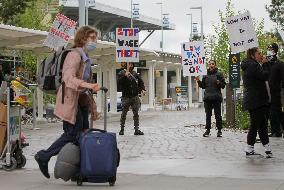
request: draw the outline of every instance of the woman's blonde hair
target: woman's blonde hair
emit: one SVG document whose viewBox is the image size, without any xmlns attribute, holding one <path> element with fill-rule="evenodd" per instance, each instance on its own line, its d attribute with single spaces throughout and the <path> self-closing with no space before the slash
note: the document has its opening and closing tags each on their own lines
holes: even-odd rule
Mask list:
<svg viewBox="0 0 284 190">
<path fill-rule="evenodd" d="M 77 30 L 74 40 L 74 46 L 73 44 L 74 49 L 76 47 L 84 47 L 90 34 L 95 33 L 97 37 L 98 33 L 97 29 L 94 28 L 89 26 L 83 26 L 81 27 Z"/>
</svg>

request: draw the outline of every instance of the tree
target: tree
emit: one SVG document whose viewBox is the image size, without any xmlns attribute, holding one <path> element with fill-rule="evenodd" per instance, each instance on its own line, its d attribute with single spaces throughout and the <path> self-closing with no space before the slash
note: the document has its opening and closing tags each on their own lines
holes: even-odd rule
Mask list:
<svg viewBox="0 0 284 190">
<path fill-rule="evenodd" d="M 212 47 L 212 43 L 214 44 L 211 51 L 211 57 L 216 60 L 218 68 L 223 72 L 225 76 L 228 76 L 229 70 L 228 58 L 230 53 L 230 48 L 229 39 L 225 23 L 225 19 L 228 17 L 235 16 L 236 14 L 232 3 L 231 0 L 228 0 L 227 3 L 225 12 L 219 11 L 220 23 L 213 25 L 215 33 L 215 40 L 210 40 L 210 37 L 206 39 L 206 43 Z M 279 42 L 279 41 L 273 32 L 264 32 L 264 20 L 260 21 L 253 20 L 257 36 L 260 49 L 266 54 L 267 45 L 273 42 Z M 228 124 L 232 126 L 234 118 L 229 116 L 234 115 L 234 110 L 230 109 L 234 106 L 232 101 L 233 89 L 227 84 L 226 93 L 226 98 L 227 114 L 226 119 Z M 245 114 L 241 111 L 237 113 L 242 113 L 242 115 L 237 115 L 236 118 L 237 123 L 240 126 L 244 126 L 238 122 L 241 117 L 244 122 L 243 116 L 244 118 Z M 241 61 L 245 57 L 245 53 L 243 51 L 241 54 Z M 240 10 L 236 13 L 240 15 Z"/>
<path fill-rule="evenodd" d="M 272 0 L 270 5 L 266 5 L 266 8 L 272 21 L 274 21 L 278 26 L 279 27 L 283 29 L 284 27 L 283 28 L 284 20 L 284 0 Z"/>
<path fill-rule="evenodd" d="M 11 21 L 14 17 L 15 16 L 23 13 L 28 6 L 28 3 L 36 0 L 0 0 L 0 21 L 4 23 L 5 24 L 10 24 Z"/>
</svg>

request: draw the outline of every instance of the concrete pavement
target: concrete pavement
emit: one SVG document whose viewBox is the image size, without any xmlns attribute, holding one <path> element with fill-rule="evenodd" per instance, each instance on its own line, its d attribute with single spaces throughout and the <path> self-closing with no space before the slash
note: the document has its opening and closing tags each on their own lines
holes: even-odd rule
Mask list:
<svg viewBox="0 0 284 190">
<path fill-rule="evenodd" d="M 128 114 L 128 119 L 126 123 L 126 134 L 123 136 L 118 136 L 118 143 L 121 153 L 122 160 L 118 172 L 118 178 L 117 185 L 113 189 L 216 189 L 284 189 L 282 182 L 284 175 L 284 140 L 281 138 L 271 139 L 273 151 L 275 158 L 269 159 L 247 159 L 244 155 L 244 148 L 246 144 L 246 134 L 240 131 L 226 130 L 223 134 L 224 138 L 217 138 L 215 129 L 213 129 L 211 137 L 207 138 L 201 137 L 204 130 L 202 126 L 205 122 L 205 115 L 203 109 L 191 109 L 193 110 L 180 112 L 170 111 L 146 112 L 141 112 L 141 129 L 145 132 L 144 136 L 134 136 L 132 114 Z M 42 177 L 32 156 L 39 150 L 47 147 L 59 136 L 62 131 L 60 122 L 46 126 L 42 126 L 40 130 L 25 130 L 30 146 L 25 149 L 25 154 L 28 159 L 27 164 L 24 170 L 17 170 L 10 173 L 0 170 L 0 179 L 1 189 L 24 187 L 21 189 L 71 189 L 78 188 L 71 183 L 66 183 L 60 180 L 47 180 Z M 119 115 L 112 115 L 109 120 L 109 131 L 119 132 Z M 264 152 L 261 144 L 256 144 L 256 150 L 262 154 Z M 19 181 L 19 186 L 13 183 L 9 183 L 6 179 L 11 179 Z M 98 120 L 95 125 L 99 128 L 103 128 L 103 122 Z M 55 159 L 52 159 L 50 163 L 50 173 L 52 173 Z M 109 186 L 103 185 L 94 185 L 100 189 L 105 189 Z M 82 187 L 88 189 L 91 185 L 87 185 Z"/>
</svg>

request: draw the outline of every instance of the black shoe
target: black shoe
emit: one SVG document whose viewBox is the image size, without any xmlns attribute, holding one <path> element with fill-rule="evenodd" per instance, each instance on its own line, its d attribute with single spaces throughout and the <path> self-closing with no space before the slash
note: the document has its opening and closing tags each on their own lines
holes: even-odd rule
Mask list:
<svg viewBox="0 0 284 190">
<path fill-rule="evenodd" d="M 269 134 L 269 137 L 282 137 L 282 135 L 280 134 L 273 133 Z"/>
<path fill-rule="evenodd" d="M 260 154 L 255 152 L 256 151 L 247 152 L 246 150 L 246 157 L 249 158 L 263 158 L 263 155 Z"/>
<path fill-rule="evenodd" d="M 265 151 L 266 157 L 267 158 L 273 158 L 273 156 L 272 151 Z"/>
<path fill-rule="evenodd" d="M 210 135 L 210 130 L 207 129 L 203 135 L 203 137 L 209 137 Z"/>
<path fill-rule="evenodd" d="M 119 135 L 124 135 L 124 129 L 121 128 L 120 133 L 119 131 Z"/>
<path fill-rule="evenodd" d="M 217 137 L 222 137 L 222 131 L 220 130 L 218 130 L 217 135 Z"/>
<path fill-rule="evenodd" d="M 50 178 L 50 176 L 48 170 L 48 162 L 44 162 L 40 160 L 40 158 L 38 154 L 37 153 L 34 157 L 34 158 L 37 162 L 39 166 L 39 168 L 42 173 L 46 178 Z"/>
<path fill-rule="evenodd" d="M 135 129 L 134 135 L 144 135 L 144 133 L 138 129 Z"/>
</svg>

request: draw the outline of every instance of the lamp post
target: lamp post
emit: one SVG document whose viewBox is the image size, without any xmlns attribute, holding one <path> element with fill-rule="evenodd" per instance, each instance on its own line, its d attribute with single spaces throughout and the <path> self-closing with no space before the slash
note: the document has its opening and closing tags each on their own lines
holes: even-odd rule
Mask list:
<svg viewBox="0 0 284 190">
<path fill-rule="evenodd" d="M 188 109 L 191 107 L 192 103 L 192 77 L 190 76 L 188 76 Z M 189 43 L 192 39 L 192 15 L 193 14 L 189 13 L 185 15 L 191 16 L 190 17 L 191 21 L 190 22 L 190 32 Z"/>
<path fill-rule="evenodd" d="M 155 3 L 161 6 L 161 38 L 160 47 L 163 54 L 163 3 L 161 2 L 157 3 Z"/>
<path fill-rule="evenodd" d="M 203 18 L 202 7 L 200 6 L 198 7 L 192 7 L 189 9 L 199 9 L 201 12 L 201 41 L 203 41 Z M 203 92 L 199 87 L 199 102 L 201 103 L 203 98 L 202 95 L 203 97 Z M 201 80 L 201 76 L 199 76 L 199 80 Z"/>
<path fill-rule="evenodd" d="M 185 15 L 190 16 L 190 21 L 191 19 L 190 24 L 190 36 L 189 41 L 193 40 L 192 39 L 192 13 L 189 13 Z"/>
<path fill-rule="evenodd" d="M 189 9 L 199 9 L 201 12 L 201 40 L 203 40 L 203 16 L 202 7 L 201 6 L 199 7 L 192 7 Z"/>
</svg>

